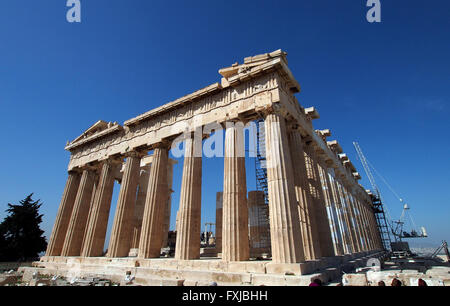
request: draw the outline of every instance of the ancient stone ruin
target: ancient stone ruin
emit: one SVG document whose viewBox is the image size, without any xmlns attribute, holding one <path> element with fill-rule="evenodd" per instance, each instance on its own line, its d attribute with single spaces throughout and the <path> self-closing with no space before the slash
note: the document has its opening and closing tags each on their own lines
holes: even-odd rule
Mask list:
<svg viewBox="0 0 450 306">
<path fill-rule="evenodd" d="M 331 134 L 329 130 L 315 130 L 311 122 L 319 117 L 317 109 L 302 107 L 294 95 L 300 91 L 300 86 L 289 69 L 285 51 L 278 51 L 246 58 L 243 63 L 220 69 L 221 81 L 129 120 L 122 125 L 99 121 L 65 147 L 71 154 L 68 170 L 68 178 L 45 256 L 31 268 L 24 268 L 25 274 L 39 273 L 78 277 L 107 277 L 121 282 L 128 272 L 138 284 L 200 284 L 211 281 L 220 284 L 304 284 L 309 282 L 312 275 L 332 279 L 342 265 L 364 265 L 367 257 L 382 255 L 383 248 L 372 208 L 371 197 L 358 182 L 360 176 L 336 140 L 327 141 Z M 211 132 L 204 128 L 213 125 L 225 129 L 224 158 L 223 189 L 217 200 L 216 241 L 214 257 L 200 258 L 200 230 L 202 157 L 200 144 Z M 264 202 L 264 193 L 247 191 L 242 125 L 262 119 L 264 128 L 268 195 L 268 206 Z M 173 160 L 168 155 L 172 145 L 180 139 L 184 141 L 185 152 L 179 208 L 177 216 L 175 258 L 161 258 L 161 249 L 167 245 L 170 216 Z M 103 252 L 115 180 L 121 183 L 107 254 Z"/>
</svg>

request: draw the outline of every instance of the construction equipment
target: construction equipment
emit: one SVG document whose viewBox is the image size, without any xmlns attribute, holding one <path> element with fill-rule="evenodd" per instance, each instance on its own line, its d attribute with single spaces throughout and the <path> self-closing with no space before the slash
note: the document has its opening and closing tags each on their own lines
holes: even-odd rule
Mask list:
<svg viewBox="0 0 450 306">
<path fill-rule="evenodd" d="M 267 171 L 266 163 L 267 163 L 266 157 L 265 146 L 265 139 L 264 120 L 261 118 L 255 121 L 256 125 L 256 140 L 257 148 L 255 148 L 256 152 L 255 164 L 256 184 L 256 189 L 264 192 L 264 200 L 267 205 L 269 204 L 268 194 Z"/>
<path fill-rule="evenodd" d="M 353 142 L 355 148 L 368 178 L 372 187 L 373 192 L 370 193 L 372 201 L 372 205 L 375 216 L 383 245 L 385 250 L 387 251 L 391 249 L 391 240 L 390 235 L 389 224 L 386 219 L 386 216 L 380 192 L 369 166 L 368 162 L 359 145 L 357 142 Z"/>
<path fill-rule="evenodd" d="M 406 245 L 401 243 L 403 238 L 423 238 L 428 236 L 424 227 L 422 227 L 420 231 L 417 231 L 413 218 L 409 213 L 410 208 L 386 180 L 370 163 L 365 156 L 357 142 L 353 142 L 359 158 L 369 179 L 374 193 L 372 197 L 373 201 L 374 210 L 382 238 L 384 246 L 391 245 L 389 231 L 389 227 L 396 243 L 391 249 L 397 249 L 399 246 Z M 395 220 L 391 221 L 390 218 L 385 216 L 382 197 L 379 189 L 376 183 L 371 168 L 377 174 L 403 206 L 403 210 L 399 220 Z M 408 221 L 411 231 L 407 231 L 403 228 Z M 405 252 L 409 251 L 409 246 L 405 246 Z"/>
<path fill-rule="evenodd" d="M 431 258 L 435 258 L 443 249 L 447 257 L 447 261 L 450 262 L 450 253 L 448 249 L 448 245 L 446 241 L 443 241 L 440 247 L 432 254 Z"/>
<path fill-rule="evenodd" d="M 385 250 L 388 251 L 391 247 L 390 231 L 386 217 L 383 204 L 379 196 L 372 194 L 371 193 L 372 207 L 378 227 L 383 245 Z"/>
<path fill-rule="evenodd" d="M 259 222 L 264 223 L 265 220 L 269 224 L 269 202 L 268 189 L 267 170 L 266 149 L 265 136 L 264 119 L 260 118 L 255 120 L 256 126 L 256 152 L 255 165 L 256 185 L 256 189 L 264 192 L 264 202 L 267 206 L 267 213 L 259 216 Z M 271 249 L 270 238 L 267 244 L 269 253 L 271 253 Z M 268 237 L 270 237 L 270 229 L 268 229 Z"/>
<path fill-rule="evenodd" d="M 426 231 L 427 230 L 423 227 L 421 228 L 421 232 L 417 232 L 415 229 L 415 225 L 411 215 L 409 214 L 409 210 L 410 210 L 409 206 L 405 203 L 403 207 L 403 210 L 400 219 L 397 221 L 393 221 L 393 226 L 395 223 L 395 228 L 392 229 L 392 232 L 395 237 L 399 237 L 398 238 L 400 242 L 403 238 L 421 238 L 428 237 Z M 411 227 L 413 229 L 409 232 L 403 230 L 406 220 L 410 221 Z"/>
</svg>

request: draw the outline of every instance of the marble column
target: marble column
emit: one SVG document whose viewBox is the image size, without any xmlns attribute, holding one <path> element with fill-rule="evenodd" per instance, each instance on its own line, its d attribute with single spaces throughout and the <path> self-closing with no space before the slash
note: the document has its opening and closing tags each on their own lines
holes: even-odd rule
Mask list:
<svg viewBox="0 0 450 306">
<path fill-rule="evenodd" d="M 370 221 L 370 214 L 371 214 L 370 210 L 366 207 L 365 206 L 364 213 L 364 219 L 366 226 L 366 231 L 369 238 L 369 246 L 370 250 L 374 250 L 376 248 L 375 243 L 375 238 L 373 229 L 372 225 Z"/>
<path fill-rule="evenodd" d="M 357 246 L 355 229 L 353 225 L 352 215 L 351 214 L 350 209 L 350 205 L 347 198 L 344 186 L 342 183 L 338 182 L 339 186 L 339 191 L 341 195 L 342 203 L 342 207 L 344 212 L 345 220 L 347 224 L 349 233 L 351 247 L 352 253 L 356 253 L 358 252 L 358 248 Z"/>
<path fill-rule="evenodd" d="M 343 193 L 342 186 L 338 179 L 335 180 L 335 181 L 337 193 L 340 201 L 340 208 L 343 221 L 345 229 L 346 253 L 351 254 L 355 252 L 354 241 L 354 235 L 351 224 L 351 221 L 349 217 L 347 205 L 344 194 Z"/>
<path fill-rule="evenodd" d="M 162 237 L 164 218 L 164 210 L 169 194 L 167 179 L 168 151 L 168 144 L 164 143 L 160 143 L 154 150 L 146 199 L 140 241 L 138 258 L 159 258 L 161 253 Z"/>
<path fill-rule="evenodd" d="M 374 233 L 374 234 L 376 241 L 376 245 L 377 249 L 381 250 L 385 248 L 384 247 L 381 236 L 378 226 L 375 216 L 375 215 L 372 209 L 369 210 L 369 211 L 372 222 L 372 226 Z M 371 208 L 372 206 L 372 204 L 368 204 L 370 205 Z"/>
<path fill-rule="evenodd" d="M 63 247 L 64 241 L 67 231 L 75 201 L 80 182 L 81 175 L 78 172 L 72 171 L 68 173 L 68 177 L 62 198 L 60 204 L 49 242 L 47 247 L 46 256 L 60 256 Z"/>
<path fill-rule="evenodd" d="M 354 209 L 350 194 L 346 186 L 343 186 L 343 191 L 346 202 L 347 211 L 349 215 L 349 217 L 351 224 L 351 228 L 354 234 L 354 241 L 353 239 L 354 247 L 354 251 L 357 252 L 361 252 L 362 250 L 361 243 L 361 239 L 362 233 L 359 228 L 358 225 L 357 220 Z"/>
<path fill-rule="evenodd" d="M 367 221 L 367 217 L 365 209 L 362 212 L 362 227 L 364 235 L 367 235 L 367 250 L 368 250 L 372 249 L 371 242 L 370 234 Z"/>
<path fill-rule="evenodd" d="M 84 229 L 83 238 L 81 246 L 80 256 L 83 256 L 83 250 L 88 231 L 89 227 L 89 221 L 91 217 L 93 207 L 96 194 L 98 189 L 97 189 L 99 181 L 99 177 L 96 172 L 94 182 L 94 185 L 92 191 L 91 199 L 90 201 L 88 214 L 85 228 Z"/>
<path fill-rule="evenodd" d="M 217 192 L 216 195 L 216 216 L 215 237 L 216 235 L 215 247 L 218 254 L 222 252 L 222 228 L 223 208 L 223 192 Z"/>
<path fill-rule="evenodd" d="M 118 164 L 110 160 L 108 160 L 103 162 L 98 185 L 90 212 L 88 221 L 86 234 L 84 240 L 81 256 L 88 257 L 97 257 L 102 256 L 104 247 L 112 196 L 114 185 L 114 173 Z"/>
<path fill-rule="evenodd" d="M 364 221 L 363 223 L 364 213 L 365 207 L 361 204 L 357 198 L 358 197 L 354 197 L 353 199 L 358 213 L 357 216 L 358 224 L 360 228 L 360 232 L 362 232 L 363 236 L 362 238 L 364 243 L 363 246 L 363 250 L 367 252 L 370 248 L 370 242 L 371 236 L 370 238 L 370 233 L 364 230 Z"/>
<path fill-rule="evenodd" d="M 316 223 L 312 198 L 309 191 L 309 184 L 307 181 L 307 176 L 304 151 L 300 132 L 295 129 L 289 132 L 289 144 L 293 168 L 294 181 L 297 203 L 298 212 L 300 223 L 302 238 L 302 245 L 305 259 L 309 260 L 320 259 L 320 249 L 318 237 L 318 231 Z"/>
<path fill-rule="evenodd" d="M 330 257 L 335 256 L 328 219 L 326 211 L 326 206 L 321 182 L 319 172 L 318 155 L 317 157 L 312 143 L 309 144 L 305 146 L 305 154 L 307 162 L 307 171 L 310 184 L 310 188 L 314 204 L 314 209 L 316 218 L 320 248 L 322 257 Z"/>
<path fill-rule="evenodd" d="M 374 231 L 377 242 L 377 248 L 381 250 L 385 248 L 384 247 L 381 235 L 376 219 L 375 215 L 372 209 L 371 208 L 370 213 L 371 217 Z M 372 207 L 371 203 L 370 206 L 371 207 Z"/>
<path fill-rule="evenodd" d="M 168 241 L 170 229 L 171 209 L 172 198 L 172 194 L 174 191 L 172 190 L 173 180 L 173 167 L 177 162 L 174 160 L 169 159 L 168 164 L 168 171 L 167 175 L 168 183 L 168 188 L 169 194 L 164 212 L 163 232 L 163 236 L 162 243 L 161 247 L 164 248 L 168 246 L 169 241 Z"/>
<path fill-rule="evenodd" d="M 277 113 L 269 113 L 265 119 L 266 154 L 267 162 L 267 171 L 269 202 L 269 211 L 271 242 L 272 256 L 272 262 L 277 263 L 297 263 L 305 261 L 302 245 L 302 238 L 294 182 L 293 166 L 289 146 L 285 118 Z"/>
<path fill-rule="evenodd" d="M 138 188 L 134 213 L 133 228 L 133 234 L 131 249 L 139 249 L 139 243 L 141 232 L 143 217 L 148 186 L 148 181 L 149 181 L 151 165 L 148 165 L 140 169 L 140 175 L 139 179 Z"/>
<path fill-rule="evenodd" d="M 225 140 L 224 175 L 223 205 L 222 228 L 222 260 L 227 261 L 244 261 L 249 259 L 248 215 L 246 179 L 245 162 L 245 152 L 243 127 L 238 124 L 226 123 Z"/>
<path fill-rule="evenodd" d="M 364 208 L 359 201 L 357 196 L 356 195 L 352 195 L 353 204 L 357 213 L 358 227 L 359 225 L 360 231 L 361 233 L 362 231 L 362 250 L 364 251 L 368 251 L 370 246 L 372 237 L 371 238 L 371 233 L 368 231 L 364 231 L 363 228 L 364 227 L 363 222 L 363 212 Z"/>
<path fill-rule="evenodd" d="M 342 205 L 342 200 L 338 188 L 338 183 L 333 176 L 330 180 L 332 194 L 334 199 L 336 212 L 338 223 L 340 230 L 342 245 L 342 247 L 344 254 L 349 254 L 353 252 L 348 248 L 351 243 L 351 238 L 349 237 L 349 233 Z"/>
<path fill-rule="evenodd" d="M 66 235 L 62 251 L 60 256 L 80 256 L 87 221 L 91 202 L 92 194 L 95 182 L 95 174 L 93 170 L 85 169 L 82 174 L 72 213 Z"/>
<path fill-rule="evenodd" d="M 126 155 L 126 160 L 116 209 L 107 256 L 112 258 L 123 257 L 127 257 L 131 247 L 133 221 L 137 188 L 139 177 L 141 155 L 136 152 L 131 152 Z"/>
<path fill-rule="evenodd" d="M 181 190 L 180 196 L 178 230 L 176 240 L 175 259 L 185 260 L 196 259 L 200 257 L 201 198 L 202 168 L 202 141 L 201 137 L 193 137 L 190 135 L 185 141 L 185 152 Z"/>
<path fill-rule="evenodd" d="M 376 246 L 377 244 L 378 249 L 383 250 L 384 248 L 384 246 L 381 235 L 376 218 L 373 209 L 371 209 L 370 212 L 373 226 L 375 235 L 377 242 Z M 373 207 L 371 201 L 370 204 L 368 204 L 371 208 Z"/>
<path fill-rule="evenodd" d="M 268 214 L 268 205 L 265 203 L 264 192 L 265 191 L 260 190 L 256 191 L 248 191 L 248 204 L 249 226 L 250 253 L 250 257 L 260 257 L 265 254 L 269 253 L 270 249 L 269 219 Z"/>
<path fill-rule="evenodd" d="M 327 214 L 330 226 L 331 234 L 333 239 L 332 240 L 334 248 L 335 255 L 342 255 L 344 254 L 338 222 L 335 218 L 335 216 L 333 212 L 335 204 L 332 190 L 331 183 L 326 163 L 322 161 L 319 165 L 319 170 L 321 173 L 321 177 L 323 188 L 323 193 L 326 200 L 326 206 Z"/>
</svg>

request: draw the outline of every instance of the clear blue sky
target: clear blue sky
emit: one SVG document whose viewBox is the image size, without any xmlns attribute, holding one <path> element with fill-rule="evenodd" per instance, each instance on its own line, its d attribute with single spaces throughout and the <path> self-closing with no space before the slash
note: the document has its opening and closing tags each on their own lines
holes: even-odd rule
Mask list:
<svg viewBox="0 0 450 306">
<path fill-rule="evenodd" d="M 218 70 L 246 57 L 275 50 L 280 48 L 288 52 L 289 66 L 303 88 L 298 97 L 302 106 L 317 106 L 322 118 L 314 122 L 316 128 L 329 128 L 363 175 L 363 171 L 351 143 L 357 139 L 371 162 L 410 205 L 417 225 L 425 225 L 431 237 L 423 242 L 438 243 L 443 239 L 450 240 L 450 144 L 448 137 L 450 106 L 450 2 L 445 0 L 421 1 L 382 1 L 382 24 L 369 24 L 366 20 L 366 0 L 262 1 L 206 1 L 82 0 L 82 23 L 72 25 L 66 21 L 66 0 L 3 0 L 0 4 L 0 99 L 2 126 L 0 193 L 0 219 L 4 218 L 7 202 L 16 203 L 32 192 L 43 201 L 44 229 L 50 233 L 66 180 L 69 155 L 63 148 L 67 140 L 72 140 L 99 119 L 122 123 L 126 120 L 219 80 Z M 215 192 L 222 189 L 222 160 L 204 160 L 202 222 L 214 221 Z M 392 217 L 398 218 L 402 207 L 379 180 Z M 178 206 L 182 165 L 182 160 L 175 169 L 173 216 Z M 248 189 L 255 188 L 253 162 L 248 161 Z M 369 186 L 364 174 L 363 185 Z"/>
</svg>

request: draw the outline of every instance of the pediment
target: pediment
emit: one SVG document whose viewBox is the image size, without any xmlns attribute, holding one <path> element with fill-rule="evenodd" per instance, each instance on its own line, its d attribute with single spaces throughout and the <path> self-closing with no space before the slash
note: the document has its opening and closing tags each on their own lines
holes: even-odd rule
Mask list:
<svg viewBox="0 0 450 306">
<path fill-rule="evenodd" d="M 112 132 L 123 128 L 117 123 L 107 122 L 100 120 L 94 124 L 82 133 L 82 134 L 72 141 L 67 143 L 66 150 L 72 149 L 82 144 L 89 142 L 94 139 L 96 139 Z"/>
<path fill-rule="evenodd" d="M 102 120 L 99 120 L 85 131 L 78 137 L 71 142 L 71 144 L 72 144 L 80 140 L 88 137 L 96 133 L 104 130 L 108 128 L 108 123 Z"/>
</svg>

